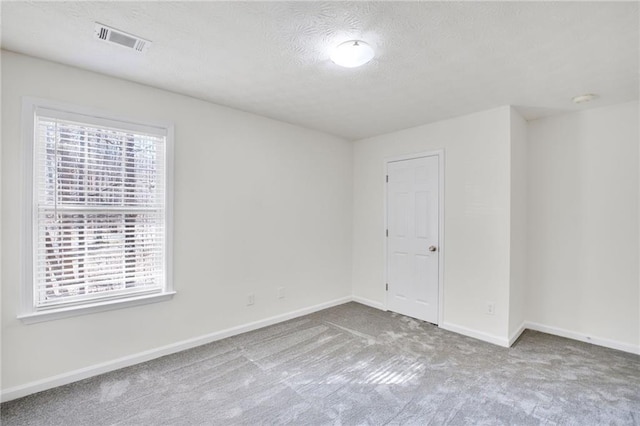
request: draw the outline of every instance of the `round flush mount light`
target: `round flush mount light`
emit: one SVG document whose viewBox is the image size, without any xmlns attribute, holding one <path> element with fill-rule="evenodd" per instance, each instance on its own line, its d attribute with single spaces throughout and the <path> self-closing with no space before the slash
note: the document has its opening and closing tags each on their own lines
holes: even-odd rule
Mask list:
<svg viewBox="0 0 640 426">
<path fill-rule="evenodd" d="M 370 61 L 375 55 L 373 50 L 370 45 L 363 41 L 359 40 L 350 40 L 337 45 L 330 54 L 331 60 L 338 65 L 343 67 L 352 68 L 358 67 L 363 65 Z"/>
<path fill-rule="evenodd" d="M 586 94 L 582 95 L 576 96 L 572 98 L 572 101 L 577 104 L 588 102 L 598 97 L 594 94 Z"/>
</svg>

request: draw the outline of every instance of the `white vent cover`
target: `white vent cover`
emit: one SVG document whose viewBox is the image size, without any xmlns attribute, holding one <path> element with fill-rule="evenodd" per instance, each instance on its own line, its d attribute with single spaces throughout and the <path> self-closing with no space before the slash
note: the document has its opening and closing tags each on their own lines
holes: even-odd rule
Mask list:
<svg viewBox="0 0 640 426">
<path fill-rule="evenodd" d="M 140 52 L 145 52 L 151 44 L 151 41 L 145 40 L 139 37 L 96 22 L 94 36 L 98 39 L 119 45 Z"/>
</svg>

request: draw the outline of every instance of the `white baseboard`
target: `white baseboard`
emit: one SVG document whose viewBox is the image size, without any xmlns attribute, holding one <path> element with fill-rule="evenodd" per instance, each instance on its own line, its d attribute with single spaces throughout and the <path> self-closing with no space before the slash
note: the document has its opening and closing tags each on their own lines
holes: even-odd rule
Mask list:
<svg viewBox="0 0 640 426">
<path fill-rule="evenodd" d="M 518 328 L 509 338 L 508 342 L 508 346 L 511 347 L 520 336 L 526 329 L 526 322 L 523 322 Z"/>
<path fill-rule="evenodd" d="M 3 390 L 0 396 L 0 400 L 4 402 L 91 377 L 140 363 L 233 336 L 292 319 L 355 300 L 349 296 L 327 302 L 257 321 L 167 345 L 76 370 Z"/>
<path fill-rule="evenodd" d="M 509 347 L 524 330 L 524 322 L 517 334 L 508 341 L 504 338 L 475 330 L 450 323 L 444 322 L 438 326 L 443 329 L 477 339 L 504 347 Z M 354 295 L 352 298 L 353 301 L 381 310 L 386 310 L 384 304 L 379 302 L 373 301 L 369 299 Z"/>
<path fill-rule="evenodd" d="M 4 402 L 63 385 L 171 354 L 278 323 L 353 301 L 381 310 L 386 310 L 382 303 L 356 296 L 347 296 L 342 298 L 242 325 L 145 351 L 47 378 L 11 388 L 1 391 L 0 401 Z M 529 329 L 640 355 L 640 346 L 598 337 L 586 335 L 577 332 L 532 322 L 525 321 L 514 334 L 507 339 L 451 323 L 444 322 L 439 326 L 446 330 L 504 347 L 510 347 L 525 330 Z"/>
<path fill-rule="evenodd" d="M 506 339 L 498 336 L 483 332 L 472 329 L 447 322 L 444 322 L 438 326 L 448 331 L 449 331 L 464 335 L 470 337 L 490 343 L 504 347 L 509 347 L 509 341 Z"/>
<path fill-rule="evenodd" d="M 367 306 L 381 310 L 386 310 L 384 304 L 380 302 L 378 302 L 365 298 L 353 295 L 352 299 L 353 301 Z"/>
<path fill-rule="evenodd" d="M 501 337 L 454 324 L 448 322 L 444 322 L 438 326 L 446 330 L 504 347 L 511 347 L 527 328 L 528 329 L 593 344 L 634 354 L 640 355 L 640 345 L 634 345 L 609 339 L 584 334 L 556 327 L 549 326 L 529 321 L 524 321 L 514 333 L 509 336 L 508 340 Z M 386 310 L 384 304 L 354 295 L 351 300 L 365 305 L 382 310 Z"/>
<path fill-rule="evenodd" d="M 509 347 L 512 342 L 511 338 L 508 342 L 503 338 L 486 333 L 449 323 L 445 322 L 438 326 L 446 330 L 484 341 L 504 347 Z M 382 303 L 354 295 L 352 299 L 356 302 L 381 310 L 386 310 L 384 304 Z M 516 337 L 513 341 L 524 331 L 523 327 L 518 333 Z"/>
<path fill-rule="evenodd" d="M 525 322 L 525 328 L 545 333 L 567 338 L 593 344 L 630 353 L 640 355 L 640 346 L 613 340 L 585 334 L 556 327 L 544 325 L 539 323 L 531 322 Z"/>
</svg>

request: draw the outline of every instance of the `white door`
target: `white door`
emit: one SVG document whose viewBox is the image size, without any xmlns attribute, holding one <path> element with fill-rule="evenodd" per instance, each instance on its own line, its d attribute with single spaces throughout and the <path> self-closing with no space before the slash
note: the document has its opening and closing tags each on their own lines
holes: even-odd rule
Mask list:
<svg viewBox="0 0 640 426">
<path fill-rule="evenodd" d="M 392 311 L 436 324 L 438 323 L 439 293 L 439 187 L 439 159 L 436 155 L 392 162 L 387 163 L 387 308 Z"/>
</svg>

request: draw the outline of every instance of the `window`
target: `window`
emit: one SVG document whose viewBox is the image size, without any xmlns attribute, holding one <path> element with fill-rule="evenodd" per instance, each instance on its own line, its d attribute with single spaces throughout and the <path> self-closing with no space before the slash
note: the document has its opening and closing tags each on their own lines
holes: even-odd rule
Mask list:
<svg viewBox="0 0 640 426">
<path fill-rule="evenodd" d="M 96 310 L 102 310 L 125 304 L 136 304 L 168 298 L 172 295 L 170 267 L 171 250 L 170 237 L 172 127 L 127 121 L 102 113 L 97 114 L 80 108 L 42 100 L 27 99 L 24 103 L 26 178 L 26 218 L 32 218 L 25 226 L 25 282 L 22 318 L 32 321 Z"/>
</svg>

